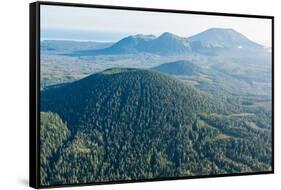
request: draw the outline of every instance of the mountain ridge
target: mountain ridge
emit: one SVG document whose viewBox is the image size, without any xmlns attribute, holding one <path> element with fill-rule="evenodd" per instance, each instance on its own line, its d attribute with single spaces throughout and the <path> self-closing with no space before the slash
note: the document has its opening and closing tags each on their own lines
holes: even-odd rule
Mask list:
<svg viewBox="0 0 281 190">
<path fill-rule="evenodd" d="M 252 41 L 242 34 L 238 32 L 233 29 L 227 28 L 211 28 L 209 29 L 189 37 L 182 37 L 172 33 L 168 32 L 163 33 L 157 37 L 153 35 L 147 35 L 139 34 L 125 37 L 112 45 L 112 46 L 105 48 L 96 50 L 78 51 L 72 53 L 67 55 L 78 56 L 90 56 L 112 54 L 124 54 L 145 53 L 149 53 L 163 55 L 182 55 L 190 53 L 204 53 L 204 51 L 214 51 L 226 49 L 264 49 L 264 46 Z"/>
</svg>

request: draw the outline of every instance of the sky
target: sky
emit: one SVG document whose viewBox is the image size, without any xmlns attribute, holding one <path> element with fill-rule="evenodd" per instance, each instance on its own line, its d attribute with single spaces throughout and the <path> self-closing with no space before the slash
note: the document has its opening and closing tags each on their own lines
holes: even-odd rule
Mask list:
<svg viewBox="0 0 281 190">
<path fill-rule="evenodd" d="M 188 37 L 213 27 L 226 28 L 231 28 L 241 33 L 250 39 L 265 46 L 271 46 L 271 19 L 266 19 L 254 18 L 221 16 L 188 14 L 136 11 L 123 10 L 103 9 L 79 7 L 72 7 L 48 5 L 41 5 L 41 14 L 40 19 L 41 27 L 41 39 L 62 39 L 90 41 L 117 41 L 129 35 L 144 34 L 152 34 L 158 36 L 164 32 L 170 32 L 183 37 Z"/>
</svg>

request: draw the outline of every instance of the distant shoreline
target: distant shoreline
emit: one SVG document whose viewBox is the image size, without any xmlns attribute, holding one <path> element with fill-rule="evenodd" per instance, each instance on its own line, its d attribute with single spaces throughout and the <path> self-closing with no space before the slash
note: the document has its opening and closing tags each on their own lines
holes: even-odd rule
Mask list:
<svg viewBox="0 0 281 190">
<path fill-rule="evenodd" d="M 39 40 L 41 41 L 39 42 L 48 41 L 62 41 L 77 42 L 91 42 L 106 43 L 116 43 L 116 41 L 110 41 L 94 40 L 88 40 L 84 39 L 86 40 L 79 39 L 63 38 L 44 38 Z"/>
</svg>

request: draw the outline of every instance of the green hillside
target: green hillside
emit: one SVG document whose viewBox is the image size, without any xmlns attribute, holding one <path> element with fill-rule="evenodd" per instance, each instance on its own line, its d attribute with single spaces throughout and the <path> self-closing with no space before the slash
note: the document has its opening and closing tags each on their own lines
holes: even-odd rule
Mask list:
<svg viewBox="0 0 281 190">
<path fill-rule="evenodd" d="M 70 136 L 70 132 L 66 126 L 58 115 L 50 112 L 41 112 L 40 117 L 40 121 L 41 125 L 40 130 L 40 167 L 41 183 L 44 184 L 48 184 L 51 179 L 50 175 L 53 171 L 54 160 L 58 157 L 60 153 L 60 149 L 64 147 L 63 145 L 68 141 L 66 141 Z"/>
<path fill-rule="evenodd" d="M 43 185 L 56 184 L 97 182 L 127 180 L 146 179 L 171 177 L 264 171 L 271 170 L 271 128 L 262 124 L 272 115 L 261 111 L 248 113 L 242 106 L 236 104 L 232 101 L 223 100 L 201 92 L 183 83 L 179 80 L 157 72 L 139 69 L 129 69 L 113 68 L 90 76 L 78 81 L 55 88 L 50 88 L 41 92 L 41 111 L 46 113 L 41 113 L 41 130 L 48 129 L 41 133 L 43 141 L 41 158 L 47 159 L 42 166 L 41 172 L 44 176 Z M 57 141 L 51 141 L 54 137 Z"/>
<path fill-rule="evenodd" d="M 165 63 L 160 65 L 153 68 L 151 69 L 153 70 L 172 75 L 185 75 L 190 76 L 198 73 L 200 69 L 199 69 L 197 65 L 189 61 L 184 60 L 180 60 L 180 61 Z"/>
</svg>

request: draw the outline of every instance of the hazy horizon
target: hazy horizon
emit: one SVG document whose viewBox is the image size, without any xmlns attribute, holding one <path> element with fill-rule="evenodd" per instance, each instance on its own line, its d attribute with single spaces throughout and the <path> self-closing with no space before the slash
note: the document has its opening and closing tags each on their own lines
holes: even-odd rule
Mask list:
<svg viewBox="0 0 281 190">
<path fill-rule="evenodd" d="M 169 32 L 184 37 L 188 37 L 208 29 L 211 28 L 231 28 L 241 33 L 251 40 L 266 46 L 271 46 L 271 19 L 224 16 L 204 15 L 186 14 L 143 11 L 117 10 L 96 8 L 74 7 L 70 7 L 47 5 L 41 5 L 41 35 L 42 39 L 53 39 L 85 41 L 98 41 L 115 42 L 126 36 L 140 34 L 151 34 L 158 36 L 164 32 Z"/>
<path fill-rule="evenodd" d="M 140 35 L 155 35 L 153 36 L 158 37 L 161 35 L 166 32 L 172 33 L 173 32 L 165 31 L 157 35 L 149 33 L 145 34 L 137 33 L 132 34 L 112 33 L 106 33 L 91 31 L 86 31 L 80 30 L 82 31 L 74 30 L 54 29 L 48 29 L 47 33 L 46 31 L 41 32 L 41 41 L 55 40 L 56 41 L 69 41 L 86 42 L 90 42 L 111 43 L 115 43 L 129 36 Z M 271 47 L 271 44 L 267 45 L 268 44 L 263 44 L 259 42 L 252 40 L 253 41 L 262 45 L 266 47 Z M 188 38 L 192 36 L 183 36 L 177 35 L 184 38 Z M 223 29 L 229 29 L 227 28 L 220 28 Z M 217 27 L 211 27 L 214 28 L 219 28 Z M 206 31 L 204 30 L 205 31 L 200 31 L 202 32 Z"/>
</svg>

